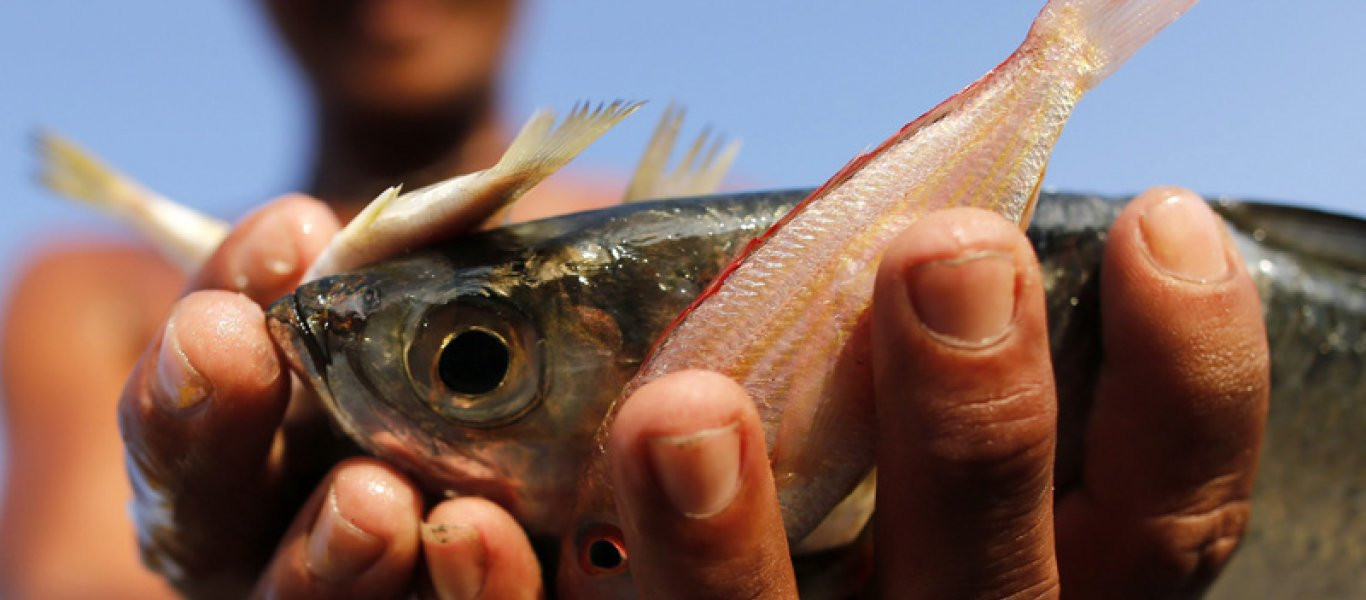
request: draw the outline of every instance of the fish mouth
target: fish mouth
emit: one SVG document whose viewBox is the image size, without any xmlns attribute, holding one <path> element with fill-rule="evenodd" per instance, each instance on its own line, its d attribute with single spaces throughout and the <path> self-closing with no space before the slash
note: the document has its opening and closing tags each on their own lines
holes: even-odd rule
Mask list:
<svg viewBox="0 0 1366 600">
<path fill-rule="evenodd" d="M 325 367 L 328 361 L 328 353 L 309 325 L 308 319 L 304 318 L 297 293 L 291 293 L 274 302 L 268 309 L 266 314 L 268 331 L 276 347 L 283 355 L 292 370 L 311 379 L 320 378 L 325 371 Z"/>
</svg>

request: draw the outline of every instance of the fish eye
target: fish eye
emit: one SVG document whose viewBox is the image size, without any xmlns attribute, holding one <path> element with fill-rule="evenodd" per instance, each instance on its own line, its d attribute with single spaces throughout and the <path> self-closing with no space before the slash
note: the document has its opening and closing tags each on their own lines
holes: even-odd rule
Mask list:
<svg viewBox="0 0 1366 600">
<path fill-rule="evenodd" d="M 579 562 L 582 569 L 590 575 L 604 575 L 620 573 L 627 568 L 627 552 L 619 529 L 608 525 L 598 525 L 588 530 L 580 537 L 579 550 Z"/>
<path fill-rule="evenodd" d="M 442 347 L 438 357 L 437 370 L 440 381 L 449 389 L 460 394 L 477 395 L 490 393 L 501 386 L 507 375 L 510 358 L 508 342 L 496 333 L 482 328 L 471 328 L 448 337 Z"/>
<path fill-rule="evenodd" d="M 540 336 L 533 321 L 508 303 L 484 298 L 474 299 L 464 297 L 414 316 L 405 358 L 408 379 L 418 400 L 437 415 L 461 424 L 481 428 L 495 427 L 517 420 L 537 404 L 543 382 Z"/>
</svg>

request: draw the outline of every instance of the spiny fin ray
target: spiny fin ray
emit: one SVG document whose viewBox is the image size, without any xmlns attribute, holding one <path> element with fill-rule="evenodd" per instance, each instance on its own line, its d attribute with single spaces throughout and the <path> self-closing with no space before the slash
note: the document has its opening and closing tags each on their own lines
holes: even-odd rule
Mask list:
<svg viewBox="0 0 1366 600">
<path fill-rule="evenodd" d="M 666 111 L 649 142 L 623 200 L 627 202 L 669 197 L 709 194 L 718 191 L 725 175 L 738 154 L 741 143 L 737 140 L 723 146 L 724 139 L 719 136 L 713 137 L 710 129 L 703 130 L 689 148 L 672 172 L 666 173 L 668 159 L 676 142 L 685 111 L 671 105 Z"/>
<path fill-rule="evenodd" d="M 557 128 L 550 129 L 555 117 L 549 110 L 538 111 L 513 141 L 503 156 L 491 171 L 500 175 L 522 180 L 521 191 L 528 189 L 561 168 L 607 131 L 642 106 L 643 102 L 627 102 L 618 100 L 606 105 L 600 104 L 591 110 L 587 103 L 578 104 Z"/>
<path fill-rule="evenodd" d="M 654 192 L 667 167 L 668 160 L 675 144 L 686 110 L 671 104 L 666 109 L 646 147 L 639 164 L 628 186 L 623 201 L 628 202 L 644 200 L 657 196 Z"/>
</svg>

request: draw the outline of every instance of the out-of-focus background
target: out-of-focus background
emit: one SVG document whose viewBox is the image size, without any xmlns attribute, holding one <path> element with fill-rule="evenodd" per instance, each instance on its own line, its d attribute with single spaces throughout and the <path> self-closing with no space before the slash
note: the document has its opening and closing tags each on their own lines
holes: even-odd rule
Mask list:
<svg viewBox="0 0 1366 600">
<path fill-rule="evenodd" d="M 504 119 L 510 129 L 538 105 L 566 109 L 579 99 L 650 99 L 653 104 L 593 147 L 571 168 L 625 180 L 663 107 L 673 99 L 689 108 L 688 137 L 706 123 L 745 141 L 730 188 L 807 186 L 820 183 L 848 160 L 997 64 L 1021 39 L 1043 0 L 868 1 L 859 3 L 751 1 L 636 2 L 539 0 L 528 4 L 507 70 Z M 136 178 L 167 195 L 226 219 L 304 183 L 308 127 L 302 90 L 254 1 L 213 2 L 48 0 L 0 3 L 0 282 L 0 298 L 33 245 L 92 234 L 122 235 L 102 218 L 52 197 L 36 184 L 30 135 L 38 127 L 67 133 Z M 1210 195 L 1243 195 L 1366 215 L 1366 88 L 1358 64 L 1366 52 L 1366 2 L 1205 0 L 1083 101 L 1059 142 L 1047 179 L 1049 188 L 1120 193 L 1159 183 L 1180 183 Z"/>
</svg>

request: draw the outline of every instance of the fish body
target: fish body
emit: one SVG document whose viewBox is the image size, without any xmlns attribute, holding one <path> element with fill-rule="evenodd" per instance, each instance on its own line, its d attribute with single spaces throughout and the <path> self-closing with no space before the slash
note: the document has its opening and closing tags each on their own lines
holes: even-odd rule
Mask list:
<svg viewBox="0 0 1366 600">
<path fill-rule="evenodd" d="M 579 534 L 567 504 L 579 493 L 581 468 L 596 454 L 595 431 L 660 334 L 740 249 L 809 194 L 809 189 L 639 203 L 479 232 L 391 261 L 305 285 L 270 308 L 271 330 L 299 372 L 306 373 L 344 430 L 371 451 L 410 470 L 433 492 L 485 493 L 510 509 L 534 536 L 563 537 Z M 1225 218 L 1262 296 L 1272 352 L 1272 403 L 1250 532 L 1215 595 L 1280 589 L 1290 596 L 1365 593 L 1358 574 L 1366 559 L 1366 376 L 1366 221 L 1261 203 L 1221 200 L 1212 205 Z M 1027 232 L 1040 257 L 1060 404 L 1059 488 L 1076 481 L 1084 420 L 1100 353 L 1098 283 L 1107 230 L 1127 199 L 1044 193 Z M 440 373 L 442 349 L 472 330 L 507 341 L 508 357 L 502 375 L 485 378 L 482 394 L 475 377 L 452 368 L 444 375 L 465 392 L 453 392 Z"/>
</svg>

